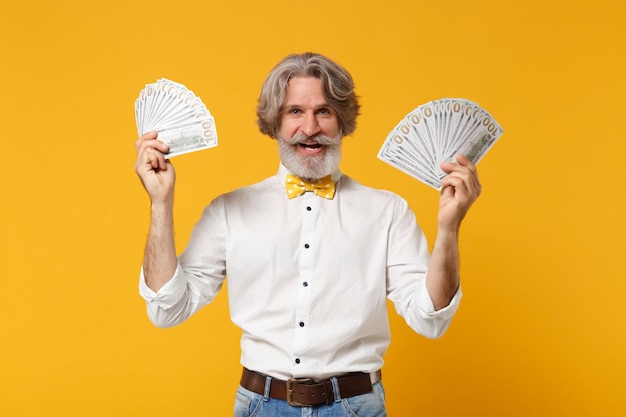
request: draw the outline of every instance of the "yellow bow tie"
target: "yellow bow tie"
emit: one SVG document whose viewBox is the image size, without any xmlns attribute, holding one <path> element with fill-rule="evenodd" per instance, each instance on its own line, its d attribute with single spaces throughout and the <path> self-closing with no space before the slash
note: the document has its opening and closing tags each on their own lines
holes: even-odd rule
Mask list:
<svg viewBox="0 0 626 417">
<path fill-rule="evenodd" d="M 312 182 L 308 182 L 294 175 L 288 174 L 286 178 L 286 189 L 289 200 L 300 195 L 301 195 L 307 191 L 310 191 L 323 198 L 332 199 L 334 195 L 335 189 L 334 183 L 330 175 Z"/>
</svg>

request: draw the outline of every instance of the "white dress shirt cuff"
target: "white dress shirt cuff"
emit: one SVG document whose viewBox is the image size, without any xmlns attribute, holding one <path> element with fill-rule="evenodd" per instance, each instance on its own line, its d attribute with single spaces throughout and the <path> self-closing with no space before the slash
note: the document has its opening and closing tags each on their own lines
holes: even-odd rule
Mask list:
<svg viewBox="0 0 626 417">
<path fill-rule="evenodd" d="M 420 304 L 424 309 L 420 309 L 420 313 L 424 319 L 439 319 L 448 320 L 452 318 L 458 309 L 462 296 L 462 292 L 460 286 L 447 306 L 439 310 L 435 310 L 433 302 L 426 287 L 425 280 L 422 284 L 423 286 L 423 291 L 420 291 L 421 297 Z"/>
<path fill-rule="evenodd" d="M 166 310 L 172 307 L 182 298 L 185 291 L 186 292 L 187 284 L 179 262 L 173 276 L 167 283 L 156 292 L 149 288 L 147 284 L 146 284 L 144 272 L 142 267 L 140 272 L 139 289 L 140 294 L 148 304 L 156 303 L 162 308 Z"/>
</svg>

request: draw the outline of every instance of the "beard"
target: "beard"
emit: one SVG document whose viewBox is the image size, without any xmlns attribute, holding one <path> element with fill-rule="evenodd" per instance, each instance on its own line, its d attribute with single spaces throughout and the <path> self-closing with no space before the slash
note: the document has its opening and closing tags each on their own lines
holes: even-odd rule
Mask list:
<svg viewBox="0 0 626 417">
<path fill-rule="evenodd" d="M 307 180 L 314 180 L 322 178 L 330 174 L 338 168 L 341 158 L 341 142 L 342 136 L 341 133 L 333 138 L 322 135 L 317 135 L 309 137 L 303 134 L 297 135 L 289 139 L 285 139 L 278 135 L 279 152 L 281 161 L 288 170 L 295 175 Z M 303 141 L 314 141 L 318 144 L 324 146 L 323 152 L 317 155 L 305 155 L 298 152 L 298 148 Z"/>
</svg>

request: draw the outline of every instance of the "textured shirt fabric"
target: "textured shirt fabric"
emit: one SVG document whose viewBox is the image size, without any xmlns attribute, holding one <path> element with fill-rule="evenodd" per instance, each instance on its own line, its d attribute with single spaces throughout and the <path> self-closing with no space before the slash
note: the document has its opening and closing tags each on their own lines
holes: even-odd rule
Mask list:
<svg viewBox="0 0 626 417">
<path fill-rule="evenodd" d="M 221 288 L 227 275 L 231 319 L 242 330 L 241 349 L 241 364 L 250 369 L 281 379 L 296 377 L 324 378 L 352 371 L 371 372 L 379 370 L 390 341 L 386 298 L 390 299 L 398 312 L 412 329 L 429 338 L 439 337 L 447 329 L 461 299 L 460 288 L 448 306 L 436 312 L 426 289 L 425 276 L 430 257 L 427 242 L 405 200 L 393 193 L 364 186 L 337 171 L 333 175 L 336 185 L 336 194 L 332 200 L 323 199 L 310 192 L 289 200 L 285 190 L 286 169 L 281 165 L 277 174 L 261 182 L 219 196 L 208 205 L 193 230 L 187 247 L 178 259 L 178 266 L 171 280 L 156 293 L 147 287 L 141 271 L 139 292 L 146 301 L 149 318 L 159 327 L 178 325 L 212 300 Z"/>
</svg>

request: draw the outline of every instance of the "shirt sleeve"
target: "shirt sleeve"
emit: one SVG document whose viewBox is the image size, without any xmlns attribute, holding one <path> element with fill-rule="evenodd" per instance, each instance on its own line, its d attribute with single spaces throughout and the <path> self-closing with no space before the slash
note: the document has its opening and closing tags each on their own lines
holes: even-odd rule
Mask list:
<svg viewBox="0 0 626 417">
<path fill-rule="evenodd" d="M 204 211 L 202 216 L 193 229 L 188 245 L 184 251 L 178 258 L 177 267 L 171 279 L 156 292 L 150 289 L 146 283 L 143 268 L 140 273 L 139 292 L 146 302 L 148 317 L 157 327 L 169 327 L 182 323 L 201 308 L 211 302 L 220 290 L 225 279 L 224 240 L 223 226 L 215 215 L 215 208 L 210 205 Z"/>
<path fill-rule="evenodd" d="M 391 224 L 388 248 L 387 277 L 388 298 L 392 301 L 396 310 L 413 330 L 429 338 L 437 338 L 443 335 L 449 326 L 458 308 L 462 295 L 460 287 L 449 304 L 444 308 L 436 311 L 426 286 L 426 274 L 430 257 L 427 240 L 418 225 L 414 215 L 405 200 L 399 198 L 394 211 L 394 217 Z"/>
</svg>

